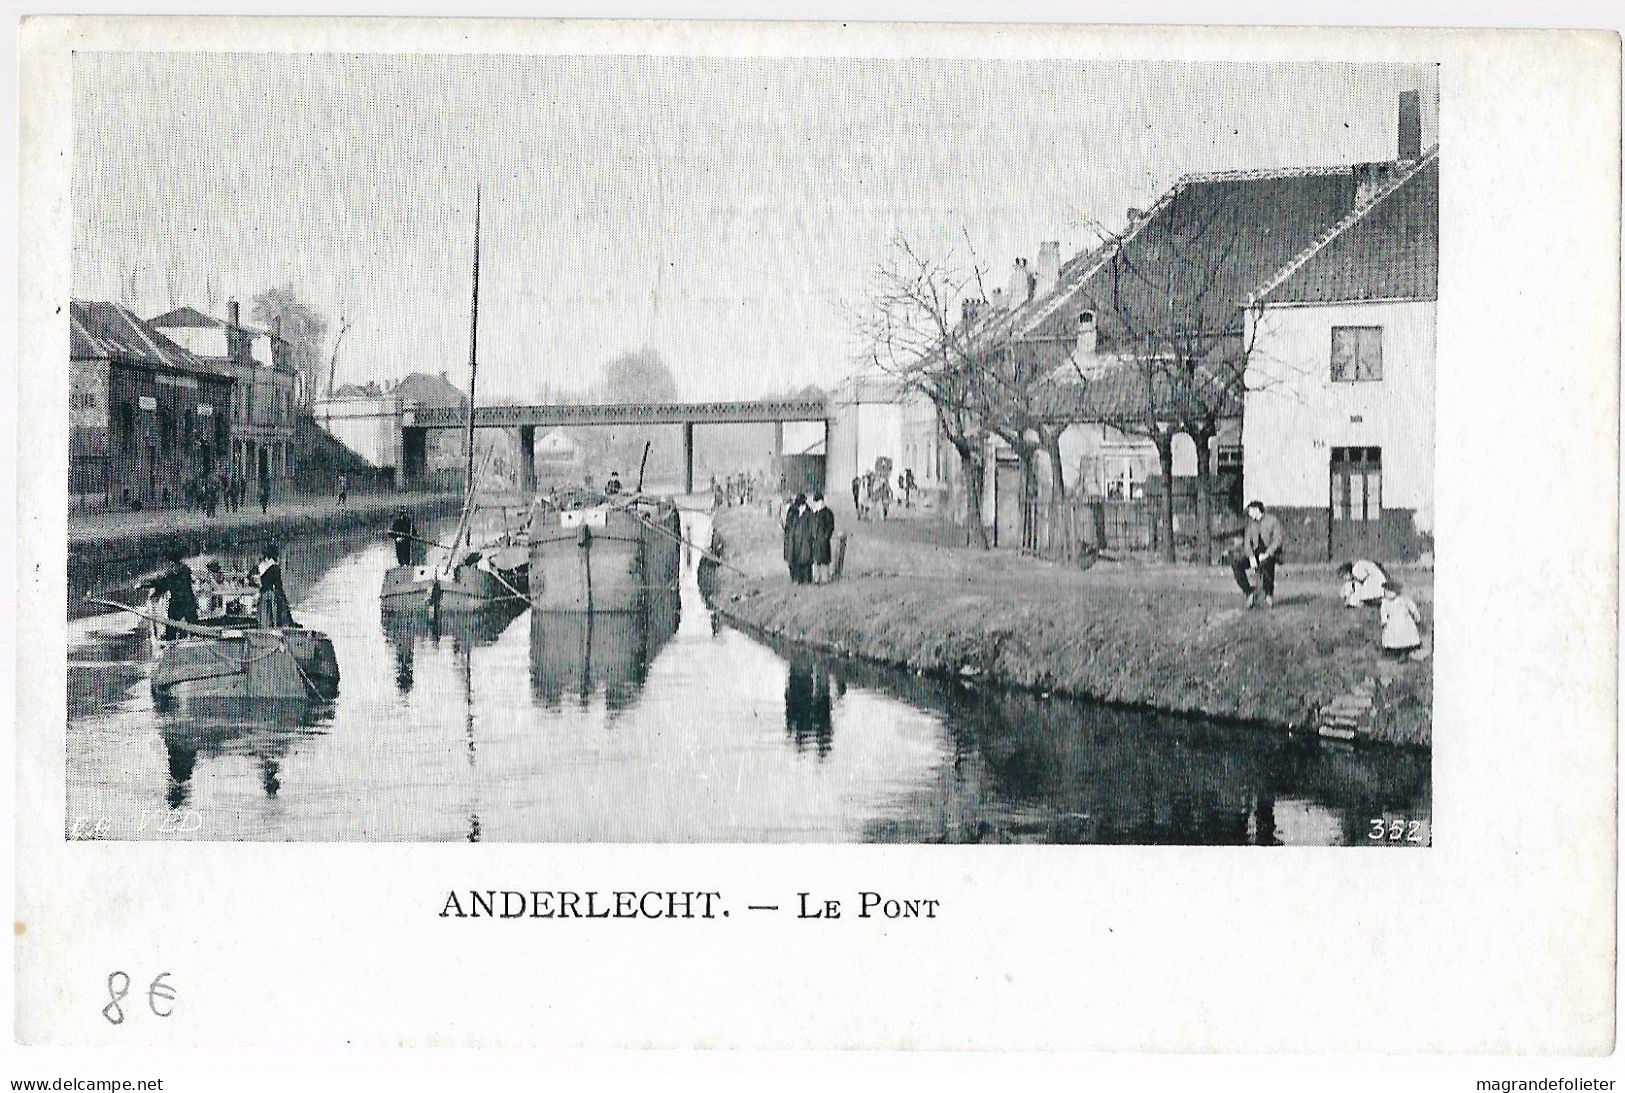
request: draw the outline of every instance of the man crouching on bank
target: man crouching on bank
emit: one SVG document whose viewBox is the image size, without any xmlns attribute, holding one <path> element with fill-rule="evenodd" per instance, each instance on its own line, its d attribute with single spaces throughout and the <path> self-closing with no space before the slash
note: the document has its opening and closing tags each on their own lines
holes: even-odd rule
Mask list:
<svg viewBox="0 0 1625 1093">
<path fill-rule="evenodd" d="M 1284 544 L 1284 533 L 1279 520 L 1273 513 L 1267 513 L 1262 502 L 1255 500 L 1246 505 L 1247 522 L 1243 537 L 1243 551 L 1232 553 L 1230 560 L 1233 573 L 1238 586 L 1247 599 L 1249 608 L 1255 607 L 1261 590 L 1266 607 L 1272 607 L 1276 567 L 1280 560 Z M 1257 571 L 1260 587 L 1256 590 L 1248 580 L 1248 569 Z"/>
</svg>

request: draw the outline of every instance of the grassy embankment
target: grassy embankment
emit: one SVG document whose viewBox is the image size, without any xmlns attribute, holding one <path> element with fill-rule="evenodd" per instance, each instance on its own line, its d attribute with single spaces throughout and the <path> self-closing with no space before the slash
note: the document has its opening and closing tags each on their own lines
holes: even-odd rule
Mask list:
<svg viewBox="0 0 1625 1093">
<path fill-rule="evenodd" d="M 782 563 L 780 529 L 762 508 L 719 510 L 714 524 L 726 560 L 744 573 L 718 568 L 710 576 L 713 605 L 733 622 L 836 653 L 858 656 L 930 673 L 1285 729 L 1311 730 L 1317 710 L 1366 681 L 1374 686 L 1375 709 L 1358 731 L 1360 740 L 1426 746 L 1431 740 L 1432 675 L 1431 662 L 1387 662 L 1379 655 L 1376 610 L 1346 610 L 1338 602 L 1330 566 L 1287 566 L 1279 577 L 1274 609 L 1248 610 L 1227 569 L 1099 563 L 1085 571 L 1016 555 L 936 545 L 912 520 L 883 525 L 840 520 L 850 537 L 844 579 L 826 587 L 792 586 Z M 1431 622 L 1431 572 L 1397 573 Z"/>
</svg>

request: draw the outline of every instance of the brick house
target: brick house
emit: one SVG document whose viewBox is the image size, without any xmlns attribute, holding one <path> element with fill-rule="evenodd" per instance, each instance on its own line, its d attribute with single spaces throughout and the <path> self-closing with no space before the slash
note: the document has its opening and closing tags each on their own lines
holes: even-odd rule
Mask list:
<svg viewBox="0 0 1625 1093">
<path fill-rule="evenodd" d="M 69 489 L 76 505 L 165 507 L 181 503 L 185 484 L 200 475 L 215 473 L 230 457 L 232 438 L 230 412 L 234 384 L 231 376 L 182 348 L 118 303 L 70 301 L 69 417 Z"/>
</svg>

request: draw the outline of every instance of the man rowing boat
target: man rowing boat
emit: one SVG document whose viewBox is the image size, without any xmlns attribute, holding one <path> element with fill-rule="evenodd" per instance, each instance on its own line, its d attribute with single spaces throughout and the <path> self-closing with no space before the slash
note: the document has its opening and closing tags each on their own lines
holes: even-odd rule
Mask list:
<svg viewBox="0 0 1625 1093">
<path fill-rule="evenodd" d="M 193 575 L 179 551 L 173 551 L 169 558 L 170 564 L 160 575 L 148 585 L 153 596 L 168 596 L 166 614 L 169 619 L 194 624 L 198 622 L 198 606 L 193 585 Z M 182 636 L 182 632 L 173 627 L 165 627 L 164 640 L 172 640 Z"/>
</svg>

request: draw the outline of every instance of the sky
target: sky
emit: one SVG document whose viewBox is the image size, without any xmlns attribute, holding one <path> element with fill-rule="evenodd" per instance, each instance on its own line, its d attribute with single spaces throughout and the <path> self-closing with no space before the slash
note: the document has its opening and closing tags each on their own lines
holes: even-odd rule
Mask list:
<svg viewBox="0 0 1625 1093">
<path fill-rule="evenodd" d="M 1187 172 L 1351 163 L 1394 157 L 1398 92 L 1422 90 L 1424 148 L 1437 141 L 1437 70 L 1431 65 L 1373 65 L 739 58 L 77 53 L 74 73 L 73 296 L 123 302 L 147 318 L 184 302 L 224 315 L 224 303 L 287 282 L 321 314 L 350 323 L 336 363 L 339 384 L 443 371 L 466 383 L 475 184 L 482 188 L 479 392 L 526 401 L 547 387 L 582 390 L 617 352 L 651 346 L 663 355 L 687 399 L 752 398 L 815 383 L 828 388 L 855 368 L 854 318 L 894 236 L 934 253 L 972 251 L 999 284 L 1013 260 L 1057 239 L 1064 258 L 1095 243 L 1095 225 L 1117 228 Z"/>
</svg>

